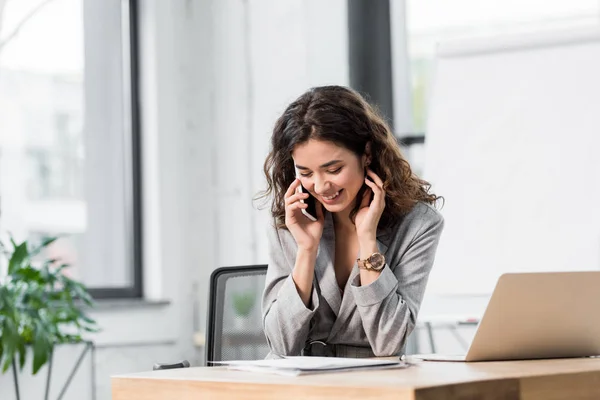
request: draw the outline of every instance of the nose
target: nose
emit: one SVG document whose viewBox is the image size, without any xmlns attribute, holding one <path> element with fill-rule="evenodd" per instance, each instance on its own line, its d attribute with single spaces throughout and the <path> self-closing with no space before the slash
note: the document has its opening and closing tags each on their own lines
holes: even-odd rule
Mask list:
<svg viewBox="0 0 600 400">
<path fill-rule="evenodd" d="M 313 181 L 313 191 L 318 194 L 321 194 L 326 193 L 330 186 L 330 183 L 323 177 L 319 176 L 315 176 L 314 180 Z"/>
</svg>

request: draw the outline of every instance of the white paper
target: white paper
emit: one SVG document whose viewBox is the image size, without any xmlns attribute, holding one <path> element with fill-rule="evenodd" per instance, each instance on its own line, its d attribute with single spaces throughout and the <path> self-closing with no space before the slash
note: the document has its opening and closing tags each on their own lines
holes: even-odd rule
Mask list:
<svg viewBox="0 0 600 400">
<path fill-rule="evenodd" d="M 319 373 L 364 370 L 370 370 L 392 368 L 405 368 L 409 365 L 398 359 L 393 360 L 344 358 L 330 357 L 286 357 L 278 359 L 244 360 L 222 361 L 213 363 L 226 366 L 230 369 L 257 372 L 271 373 L 289 376 L 294 376 Z"/>
</svg>

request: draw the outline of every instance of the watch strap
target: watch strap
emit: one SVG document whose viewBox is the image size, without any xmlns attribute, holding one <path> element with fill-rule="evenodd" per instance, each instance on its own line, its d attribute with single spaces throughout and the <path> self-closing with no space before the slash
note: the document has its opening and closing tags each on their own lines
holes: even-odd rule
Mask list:
<svg viewBox="0 0 600 400">
<path fill-rule="evenodd" d="M 359 258 L 357 258 L 357 264 L 360 269 L 372 270 L 372 267 L 370 262 L 368 258 L 364 260 L 362 260 Z"/>
<path fill-rule="evenodd" d="M 379 253 L 373 253 L 372 255 L 362 261 L 360 258 L 357 258 L 357 265 L 360 269 L 364 269 L 374 271 L 380 271 L 385 264 L 385 259 L 383 258 L 384 256 Z M 373 266 L 371 259 L 376 256 L 382 257 L 383 265 L 380 266 L 382 267 L 377 268 Z"/>
</svg>

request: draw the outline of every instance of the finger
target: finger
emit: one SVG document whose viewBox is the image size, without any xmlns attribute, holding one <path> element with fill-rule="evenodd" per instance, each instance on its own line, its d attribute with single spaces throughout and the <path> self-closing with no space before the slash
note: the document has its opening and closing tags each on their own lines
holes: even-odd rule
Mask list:
<svg viewBox="0 0 600 400">
<path fill-rule="evenodd" d="M 375 183 L 381 188 L 383 188 L 383 182 L 380 177 L 376 174 L 371 169 L 367 168 L 367 172 L 368 176 L 372 178 Z"/>
<path fill-rule="evenodd" d="M 295 203 L 288 205 L 286 208 L 288 212 L 292 212 L 296 210 L 303 209 L 305 209 L 309 206 L 307 204 L 299 202 L 295 202 Z"/>
<path fill-rule="evenodd" d="M 379 187 L 376 183 L 369 180 L 365 178 L 365 183 L 370 187 L 374 194 L 373 201 L 380 203 L 381 203 L 384 197 L 384 193 L 383 189 Z"/>
<path fill-rule="evenodd" d="M 383 184 L 384 184 L 380 177 L 372 170 L 371 169 L 367 169 L 367 174 L 377 186 L 383 189 Z"/>
<path fill-rule="evenodd" d="M 366 178 L 365 179 L 365 184 L 367 184 L 372 190 L 374 194 L 377 194 L 377 192 L 381 192 L 383 189 L 374 182 Z"/>
<path fill-rule="evenodd" d="M 285 198 L 285 205 L 287 205 L 291 204 L 295 202 L 299 202 L 301 200 L 308 198 L 308 194 L 306 193 L 297 193 L 293 195 L 292 195 L 289 197 Z"/>
<path fill-rule="evenodd" d="M 297 177 L 290 185 L 284 196 L 284 198 L 290 197 L 291 196 L 295 193 L 296 189 L 300 186 L 300 181 Z"/>
</svg>

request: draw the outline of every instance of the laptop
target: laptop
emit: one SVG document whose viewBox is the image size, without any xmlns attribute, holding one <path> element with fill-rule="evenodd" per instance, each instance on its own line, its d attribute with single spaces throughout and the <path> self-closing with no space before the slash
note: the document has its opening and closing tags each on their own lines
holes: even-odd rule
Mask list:
<svg viewBox="0 0 600 400">
<path fill-rule="evenodd" d="M 421 360 L 442 361 L 460 361 L 465 362 L 540 359 L 594 356 L 600 355 L 600 271 L 577 272 L 511 273 L 503 274 L 498 281 L 466 355 L 454 356 L 435 354 L 410 356 Z"/>
</svg>

